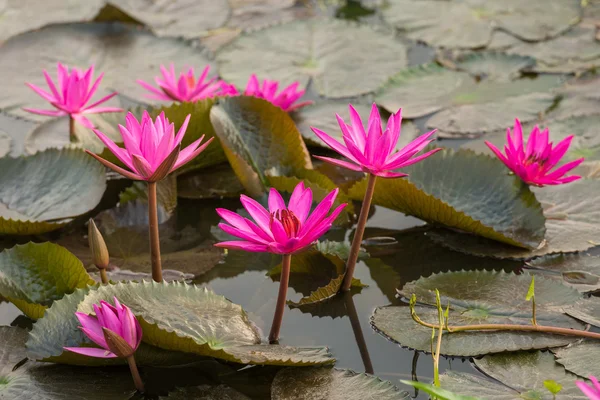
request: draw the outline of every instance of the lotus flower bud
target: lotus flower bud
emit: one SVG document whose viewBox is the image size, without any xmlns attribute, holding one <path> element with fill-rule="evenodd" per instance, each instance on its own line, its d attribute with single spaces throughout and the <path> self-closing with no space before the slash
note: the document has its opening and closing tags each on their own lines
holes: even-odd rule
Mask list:
<svg viewBox="0 0 600 400">
<path fill-rule="evenodd" d="M 118 357 L 127 358 L 133 355 L 135 351 L 135 349 L 131 347 L 123 337 L 109 329 L 103 327 L 102 329 L 107 346 L 111 352 L 115 354 Z"/>
<path fill-rule="evenodd" d="M 100 232 L 92 219 L 90 219 L 88 226 L 88 238 L 90 250 L 93 258 L 93 262 L 98 269 L 102 270 L 107 268 L 109 264 L 109 255 L 107 247 L 103 238 Z"/>
</svg>

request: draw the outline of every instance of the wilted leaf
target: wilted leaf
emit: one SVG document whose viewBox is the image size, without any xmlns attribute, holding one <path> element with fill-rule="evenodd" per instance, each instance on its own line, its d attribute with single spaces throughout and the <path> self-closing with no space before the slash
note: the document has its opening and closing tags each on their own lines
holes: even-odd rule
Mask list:
<svg viewBox="0 0 600 400">
<path fill-rule="evenodd" d="M 287 301 L 288 306 L 291 308 L 301 308 L 307 305 L 312 305 L 330 299 L 338 293 L 341 287 L 345 275 L 343 274 L 336 278 L 332 279 L 327 285 L 319 288 L 314 291 L 308 296 L 304 297 L 297 302 Z M 356 278 L 352 278 L 352 282 L 351 287 L 363 289 L 366 285 Z"/>
</svg>

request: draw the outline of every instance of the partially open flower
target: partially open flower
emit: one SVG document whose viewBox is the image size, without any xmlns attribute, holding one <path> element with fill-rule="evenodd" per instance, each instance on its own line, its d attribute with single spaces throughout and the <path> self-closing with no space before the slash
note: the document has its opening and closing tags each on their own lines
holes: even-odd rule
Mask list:
<svg viewBox="0 0 600 400">
<path fill-rule="evenodd" d="M 507 129 L 507 143 L 504 148 L 505 155 L 490 142 L 486 141 L 486 144 L 504 164 L 527 184 L 538 186 L 565 184 L 580 179 L 578 175 L 564 176 L 583 162 L 584 157 L 567 163 L 552 171 L 567 151 L 574 136 L 572 135 L 564 139 L 555 146 L 549 140 L 549 129 L 541 130 L 536 126 L 532 131 L 526 144 L 523 141 L 522 126 L 517 118 L 511 135 L 510 129 Z"/>
<path fill-rule="evenodd" d="M 118 94 L 116 92 L 112 93 L 93 103 L 94 104 L 87 105 L 98 88 L 103 77 L 103 73 L 98 77 L 90 87 L 93 78 L 94 70 L 93 64 L 88 70 L 82 71 L 73 67 L 70 72 L 68 67 L 60 63 L 57 64 L 58 76 L 58 89 L 49 75 L 44 69 L 43 73 L 51 93 L 49 93 L 33 84 L 27 82 L 27 85 L 39 95 L 50 103 L 57 110 L 47 110 L 28 108 L 23 110 L 33 113 L 55 117 L 67 115 L 88 128 L 93 128 L 93 124 L 84 116 L 87 114 L 124 111 L 120 108 L 112 107 L 99 107 L 99 105 L 109 100 Z"/>
<path fill-rule="evenodd" d="M 191 115 L 188 115 L 176 135 L 174 125 L 165 116 L 164 111 L 153 121 L 149 114 L 144 110 L 142 120 L 138 121 L 131 112 L 126 117 L 126 127 L 119 125 L 125 148 L 121 148 L 99 130 L 94 129 L 95 133 L 116 157 L 131 170 L 125 170 L 89 151 L 86 152 L 111 169 L 130 179 L 156 182 L 164 178 L 169 174 L 193 159 L 203 151 L 213 139 L 213 137 L 201 145 L 204 135 L 184 149 L 180 150 L 182 141 L 186 131 Z"/>
<path fill-rule="evenodd" d="M 65 347 L 65 350 L 92 357 L 105 358 L 114 358 L 119 357 L 126 358 L 131 356 L 137 349 L 141 342 L 142 336 L 142 330 L 139 323 L 131 311 L 127 306 L 121 304 L 115 296 L 113 306 L 104 301 L 100 301 L 100 306 L 93 305 L 95 316 L 79 312 L 75 314 L 81 324 L 81 328 L 87 337 L 101 348 L 85 347 Z"/>
</svg>

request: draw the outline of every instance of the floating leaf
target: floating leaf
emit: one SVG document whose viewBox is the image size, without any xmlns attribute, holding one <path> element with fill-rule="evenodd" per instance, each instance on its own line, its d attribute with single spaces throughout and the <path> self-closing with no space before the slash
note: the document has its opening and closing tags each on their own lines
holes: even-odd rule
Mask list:
<svg viewBox="0 0 600 400">
<path fill-rule="evenodd" d="M 600 300 L 596 297 L 590 297 L 590 298 L 580 302 L 570 307 L 565 307 L 564 312 L 569 315 L 580 320 L 600 328 Z"/>
<path fill-rule="evenodd" d="M 82 288 L 95 283 L 85 270 L 83 264 L 76 257 L 63 247 L 48 242 L 40 244 L 30 243 L 23 245 L 18 245 L 10 249 L 6 249 L 0 253 L 0 295 L 12 302 L 31 319 L 38 319 L 42 317 L 46 308 L 54 301 L 78 288 Z"/>
<path fill-rule="evenodd" d="M 238 197 L 244 190 L 244 188 L 228 163 L 224 163 L 210 168 L 210 170 L 200 170 L 182 175 L 177 176 L 177 184 L 178 188 L 177 195 L 182 198 L 195 199 L 220 198 L 227 197 Z"/>
<path fill-rule="evenodd" d="M 600 375 L 600 366 L 597 361 L 600 356 L 600 350 L 597 340 L 590 339 L 575 343 L 565 347 L 554 349 L 552 350 L 556 358 L 556 362 L 564 366 L 566 370 L 582 377 L 596 376 Z"/>
<path fill-rule="evenodd" d="M 108 5 L 113 7 L 143 24 L 159 35 L 192 38 L 198 37 L 206 31 L 221 27 L 229 19 L 230 8 L 227 0 L 176 0 L 165 2 L 158 2 L 146 0 L 120 0 L 116 2 L 109 1 Z"/>
<path fill-rule="evenodd" d="M 297 302 L 289 301 L 287 303 L 290 308 L 301 308 L 304 306 L 322 302 L 335 296 L 340 290 L 344 277 L 344 273 L 336 278 L 332 279 L 326 286 L 321 287 L 314 291 L 308 296 L 304 297 Z M 361 289 L 366 286 L 359 280 L 355 278 L 352 278 L 352 287 Z"/>
<path fill-rule="evenodd" d="M 537 250 L 530 251 L 524 250 L 494 242 L 483 238 L 444 230 L 429 233 L 433 239 L 456 251 L 461 251 L 477 255 L 503 258 L 528 259 L 538 256 L 561 252 L 572 252 L 583 251 L 595 246 L 600 242 L 600 203 L 594 200 L 594 196 L 600 189 L 600 182 L 596 179 L 582 179 L 572 183 L 552 187 L 532 188 L 538 200 L 543 204 L 546 223 L 545 245 Z"/>
<path fill-rule="evenodd" d="M 406 47 L 389 32 L 381 31 L 373 27 L 339 20 L 318 18 L 301 21 L 297 21 L 268 28 L 240 36 L 217 53 L 217 58 L 223 78 L 243 88 L 252 73 L 256 73 L 260 79 L 277 79 L 284 85 L 288 85 L 298 80 L 303 88 L 312 79 L 319 94 L 334 98 L 347 97 L 371 92 L 383 83 L 388 77 L 406 65 Z"/>
<path fill-rule="evenodd" d="M 3 344 L 0 348 L 0 380 L 10 373 L 17 364 L 27 357 L 25 350 L 25 343 L 28 335 L 26 330 L 16 327 L 0 326 L 0 342 Z"/>
<path fill-rule="evenodd" d="M 48 118 L 23 111 L 21 107 L 48 108 L 47 102 L 33 91 L 23 87 L 25 81 L 43 87 L 47 86 L 41 71 L 46 68 L 54 77 L 57 61 L 72 67 L 86 67 L 95 63 L 98 71 L 105 73 L 101 86 L 106 93 L 112 89 L 132 99 L 145 99 L 148 92 L 136 83 L 136 78 L 152 82 L 155 75 L 160 75 L 159 66 L 173 62 L 179 65 L 188 65 L 203 66 L 210 63 L 206 52 L 192 46 L 187 42 L 180 39 L 158 38 L 148 32 L 117 23 L 88 23 L 82 24 L 53 25 L 19 35 L 5 42 L 0 49 L 0 56 L 4 61 L 0 67 L 0 83 L 3 88 L 0 98 L 0 109 L 42 122 Z"/>
<path fill-rule="evenodd" d="M 465 396 L 459 395 L 432 384 L 427 384 L 422 382 L 401 380 L 402 383 L 409 385 L 413 387 L 418 390 L 421 390 L 433 396 L 431 397 L 439 400 L 478 400 L 478 397 Z"/>
<path fill-rule="evenodd" d="M 440 377 L 441 387 L 458 394 L 493 400 L 551 399 L 552 395 L 547 390 L 544 385 L 544 381 L 552 380 L 561 385 L 562 389 L 558 398 L 578 399 L 583 400 L 588 398 L 575 386 L 576 376 L 565 371 L 563 367 L 555 363 L 552 353 L 539 352 L 524 352 L 490 355 L 474 360 L 476 367 L 495 380 L 491 380 L 475 375 L 450 371 Z"/>
<path fill-rule="evenodd" d="M 137 272 L 121 269 L 115 266 L 107 270 L 106 274 L 110 282 L 126 282 L 133 281 L 140 282 L 145 280 L 149 282 L 152 278 L 152 274 L 145 272 Z M 162 269 L 163 280 L 167 282 L 178 281 L 186 281 L 188 284 L 195 276 L 194 274 L 184 273 L 179 271 L 168 269 Z M 102 283 L 100 273 L 92 273 L 91 276 L 97 283 Z M 171 263 L 170 257 L 166 257 L 164 261 Z"/>
<path fill-rule="evenodd" d="M 187 400 L 191 399 L 214 400 L 250 400 L 250 398 L 239 392 L 225 385 L 212 386 L 202 385 L 203 386 L 180 388 L 178 388 L 165 397 L 161 397 L 161 399 L 174 400 Z"/>
<path fill-rule="evenodd" d="M 600 289 L 600 257 L 583 254 L 555 254 L 537 258 L 528 262 L 527 265 L 532 268 L 527 271 L 531 274 L 542 274 L 546 277 L 562 280 L 566 284 L 582 292 L 594 291 Z"/>
<path fill-rule="evenodd" d="M 405 179 L 378 179 L 373 201 L 376 204 L 412 215 L 429 222 L 434 222 L 521 247 L 536 248 L 544 237 L 544 220 L 541 207 L 527 186 L 517 178 L 507 174 L 505 166 L 492 158 L 465 151 L 445 150 L 402 171 L 410 175 Z M 350 188 L 349 195 L 355 199 L 362 199 L 366 189 L 366 179 Z M 481 198 L 494 198 L 494 203 L 480 202 Z"/>
<path fill-rule="evenodd" d="M 581 10 L 579 1 L 567 0 L 553 2 L 550 8 L 545 0 L 536 0 L 525 2 L 517 0 L 509 0 L 499 3 L 492 0 L 484 1 L 450 1 L 428 0 L 424 1 L 404 0 L 391 0 L 388 7 L 383 10 L 384 19 L 406 33 L 409 38 L 421 41 L 437 47 L 479 48 L 487 46 L 490 42 L 493 31 L 498 27 L 522 39 L 529 41 L 547 40 L 568 30 L 580 20 Z"/>
<path fill-rule="evenodd" d="M 485 79 L 495 81 L 509 81 L 519 77 L 523 71 L 531 69 L 535 65 L 536 61 L 534 58 L 515 54 L 510 54 L 499 52 L 475 52 L 461 55 L 454 59 L 447 60 L 445 58 L 440 61 L 445 65 L 449 64 L 456 69 L 468 72 L 475 77 L 479 79 Z"/>
<path fill-rule="evenodd" d="M 48 150 L 28 157 L 15 158 L 5 157 L 0 159 L 0 227 L 0 234 L 26 235 L 43 233 L 58 229 L 74 218 L 91 210 L 99 203 L 106 188 L 104 167 L 80 150 Z"/>
<path fill-rule="evenodd" d="M 312 168 L 310 156 L 294 123 L 290 116 L 280 108 L 263 99 L 246 96 L 222 98 L 211 110 L 210 117 L 216 132 L 224 148 L 226 156 L 244 187 L 252 194 L 260 194 L 268 184 L 268 180 L 265 174 L 269 170 L 273 175 L 286 175 L 299 170 Z"/>
<path fill-rule="evenodd" d="M 425 322 L 436 323 L 438 310 L 435 306 L 435 289 L 439 290 L 442 304 L 450 304 L 449 319 L 449 326 L 492 324 L 509 324 L 531 325 L 531 306 L 525 299 L 531 276 L 484 271 L 439 273 L 407 284 L 399 293 L 408 299 L 414 294 L 419 302 L 427 305 L 417 305 L 415 309 L 418 316 Z M 577 341 L 574 337 L 516 331 L 464 331 L 444 334 L 442 338 L 441 354 L 455 356 L 474 356 L 491 353 L 529 349 L 541 349 L 560 346 Z M 423 351 L 431 351 L 431 329 L 416 323 L 411 317 L 409 307 L 402 306 L 377 307 L 372 317 L 372 324 L 387 337 L 404 346 Z M 581 329 L 582 325 L 561 313 L 562 308 L 576 303 L 581 297 L 576 291 L 552 280 L 538 278 L 536 318 L 539 324 Z"/>
<path fill-rule="evenodd" d="M 372 375 L 362 374 L 349 370 L 343 370 L 324 368 L 291 369 L 287 368 L 277 373 L 273 382 L 271 400 L 310 400 L 314 399 L 331 400 L 361 400 L 365 399 L 392 400 L 409 399 L 410 395 L 406 392 L 400 390 L 390 382 L 382 380 Z"/>
</svg>

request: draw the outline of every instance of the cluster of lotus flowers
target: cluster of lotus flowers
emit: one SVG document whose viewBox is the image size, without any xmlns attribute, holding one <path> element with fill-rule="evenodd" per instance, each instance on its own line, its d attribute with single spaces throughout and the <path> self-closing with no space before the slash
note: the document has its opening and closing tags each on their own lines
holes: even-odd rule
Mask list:
<svg viewBox="0 0 600 400">
<path fill-rule="evenodd" d="M 294 189 L 288 204 L 276 189 L 270 189 L 267 208 L 247 196 L 241 195 L 241 203 L 251 218 L 247 218 L 225 209 L 215 210 L 224 221 L 219 226 L 222 230 L 239 239 L 217 243 L 218 247 L 255 252 L 268 252 L 282 255 L 289 268 L 290 256 L 312 245 L 329 229 L 346 204 L 339 205 L 331 212 L 339 189 L 328 194 L 311 212 L 314 193 L 301 182 Z M 361 171 L 369 175 L 372 185 L 364 200 L 351 251 L 358 254 L 370 203 L 377 177 L 390 179 L 408 176 L 398 170 L 432 156 L 442 148 L 436 148 L 419 155 L 433 140 L 434 131 L 422 135 L 402 148 L 398 148 L 402 122 L 401 109 L 391 115 L 384 124 L 377 107 L 374 103 L 366 124 L 353 106 L 349 104 L 349 123 L 336 114 L 344 143 L 316 128 L 311 128 L 323 142 L 344 158 L 318 157 L 323 161 L 355 171 Z M 203 136 L 182 150 L 181 145 L 189 123 L 193 123 L 189 114 L 180 127 L 175 127 L 163 112 L 154 119 L 145 111 L 139 121 L 129 112 L 125 118 L 125 126 L 119 125 L 124 148 L 118 146 L 98 129 L 93 130 L 106 146 L 128 169 L 122 168 L 89 151 L 88 153 L 109 168 L 130 179 L 155 183 L 201 154 L 213 139 L 203 142 Z M 512 132 L 507 129 L 507 142 L 504 153 L 486 141 L 489 147 L 510 170 L 527 184 L 539 186 L 565 184 L 581 177 L 565 175 L 584 160 L 571 161 L 555 169 L 571 143 L 573 136 L 569 136 L 555 146 L 550 142 L 548 129 L 541 131 L 536 126 L 525 143 L 518 119 Z M 124 357 L 130 360 L 141 339 L 142 331 L 130 310 L 115 299 L 115 306 L 104 302 L 94 309 L 96 317 L 77 313 L 85 334 L 101 348 L 68 348 L 68 350 L 95 357 Z M 54 116 L 68 115 L 88 128 L 94 128 L 85 114 L 122 111 L 118 108 L 98 106 L 117 94 L 111 94 L 87 106 L 100 83 L 102 75 L 92 83 L 93 66 L 85 72 L 58 64 L 58 85 L 44 72 L 51 94 L 32 84 L 28 85 L 57 110 L 25 109 L 31 112 Z M 192 67 L 178 77 L 172 64 L 169 69 L 161 65 L 162 76 L 155 79 L 156 87 L 144 81 L 138 81 L 155 100 L 190 102 L 218 96 L 235 96 L 240 94 L 234 86 L 216 78 L 208 79 L 209 66 L 196 78 Z M 296 82 L 278 93 L 279 82 L 265 80 L 261 83 L 253 74 L 243 94 L 263 98 L 286 111 L 291 111 L 311 103 L 299 101 L 304 94 Z M 273 326 L 281 323 L 287 280 L 282 276 L 279 299 Z M 356 260 L 351 256 L 347 262 L 345 281 L 350 281 Z M 277 340 L 279 330 L 272 328 L 270 339 Z M 600 398 L 598 382 L 594 380 L 596 400 Z"/>
</svg>

